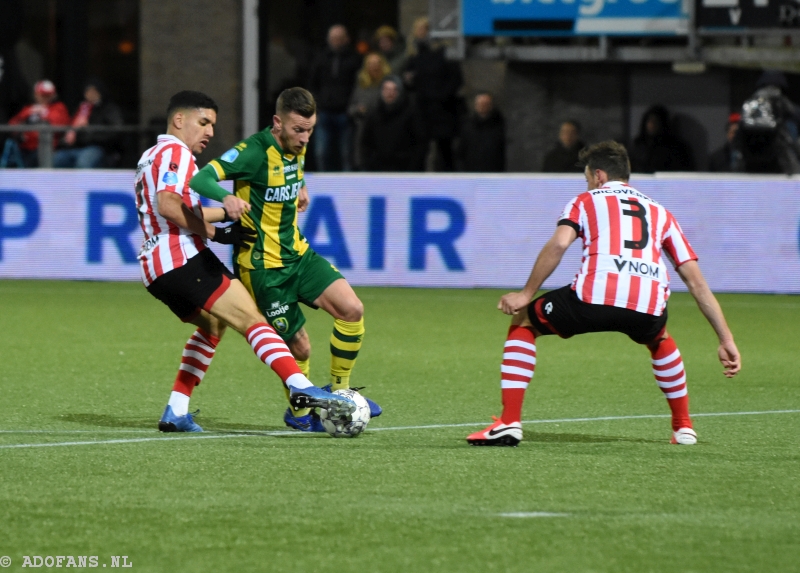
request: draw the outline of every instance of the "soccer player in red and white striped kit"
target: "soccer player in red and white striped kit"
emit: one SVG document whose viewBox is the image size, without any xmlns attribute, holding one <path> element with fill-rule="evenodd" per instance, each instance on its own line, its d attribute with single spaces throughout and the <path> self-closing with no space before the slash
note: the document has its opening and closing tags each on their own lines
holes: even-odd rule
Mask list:
<svg viewBox="0 0 800 573">
<path fill-rule="evenodd" d="M 343 417 L 355 411 L 355 404 L 350 400 L 312 385 L 301 371 L 286 344 L 267 322 L 244 286 L 222 263 L 207 246 L 207 240 L 240 246 L 253 241 L 255 235 L 236 223 L 227 227 L 216 227 L 210 223 L 238 220 L 251 205 L 232 194 L 223 198 L 223 208 L 203 208 L 199 197 L 189 186 L 189 180 L 198 172 L 193 153 L 201 153 L 213 136 L 218 107 L 213 100 L 201 92 L 183 91 L 174 95 L 169 101 L 167 133 L 158 137 L 157 144 L 143 153 L 137 167 L 135 182 L 137 208 L 144 239 L 139 256 L 143 283 L 151 294 L 165 304 L 179 318 L 198 327 L 185 344 L 181 362 L 169 401 L 158 427 L 163 432 L 202 432 L 188 411 L 190 397 L 195 386 L 200 384 L 212 361 L 216 348 L 228 325 L 245 337 L 258 358 L 277 374 L 289 391 L 291 404 L 297 407 L 322 407 L 330 410 L 335 417 Z"/>
<path fill-rule="evenodd" d="M 656 383 L 664 394 L 672 413 L 672 444 L 694 445 L 697 439 L 689 413 L 685 370 L 677 345 L 666 329 L 669 282 L 663 254 L 669 257 L 719 339 L 718 355 L 725 377 L 733 377 L 741 368 L 740 356 L 719 304 L 704 279 L 695 254 L 672 214 L 658 203 L 629 186 L 630 164 L 625 147 L 609 140 L 581 151 L 580 161 L 584 164 L 588 190 L 570 201 L 559 219 L 557 229 L 539 255 L 523 291 L 503 295 L 497 308 L 513 317 L 505 345 L 501 370 L 502 416 L 486 428 L 467 437 L 469 444 L 515 446 L 522 440 L 521 413 L 525 392 L 534 374 L 536 363 L 536 337 L 555 334 L 563 338 L 589 332 L 621 332 L 649 349 Z M 557 267 L 569 246 L 579 237 L 584 241 L 582 265 L 572 284 L 549 292 L 531 301 L 543 283 Z"/>
</svg>

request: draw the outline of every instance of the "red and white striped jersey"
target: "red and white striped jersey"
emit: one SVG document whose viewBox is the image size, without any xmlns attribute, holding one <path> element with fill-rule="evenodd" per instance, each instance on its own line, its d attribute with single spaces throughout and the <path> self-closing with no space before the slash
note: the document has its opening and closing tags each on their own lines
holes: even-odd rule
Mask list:
<svg viewBox="0 0 800 573">
<path fill-rule="evenodd" d="M 583 241 L 583 256 L 581 269 L 571 285 L 580 300 L 589 303 L 621 307 L 657 316 L 663 314 L 669 294 L 669 278 L 662 254 L 664 250 L 676 267 L 697 257 L 674 217 L 667 209 L 627 184 L 613 180 L 600 188 L 582 193 L 567 204 L 558 223 L 573 226 Z"/>
<path fill-rule="evenodd" d="M 191 150 L 179 139 L 170 135 L 160 135 L 155 146 L 145 151 L 138 163 L 135 180 L 135 186 L 138 216 L 145 237 L 139 256 L 143 284 L 147 287 L 157 278 L 167 272 L 183 265 L 192 257 L 207 248 L 205 239 L 169 221 L 158 213 L 157 194 L 163 192 L 179 194 L 184 202 L 199 218 L 203 217 L 199 195 L 189 188 L 189 181 L 198 170 Z"/>
</svg>

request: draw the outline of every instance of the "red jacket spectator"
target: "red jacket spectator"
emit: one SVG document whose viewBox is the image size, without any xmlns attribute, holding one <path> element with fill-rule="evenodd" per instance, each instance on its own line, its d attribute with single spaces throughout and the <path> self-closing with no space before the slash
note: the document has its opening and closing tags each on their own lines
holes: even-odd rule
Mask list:
<svg viewBox="0 0 800 573">
<path fill-rule="evenodd" d="M 9 125 L 22 124 L 70 125 L 70 116 L 67 108 L 61 101 L 55 101 L 57 96 L 54 84 L 48 80 L 41 80 L 35 84 L 34 91 L 35 103 L 25 107 L 16 115 L 9 120 Z M 39 136 L 38 132 L 22 132 L 20 139 L 20 148 L 25 151 L 35 151 L 38 147 Z M 54 148 L 58 138 L 54 137 Z"/>
</svg>

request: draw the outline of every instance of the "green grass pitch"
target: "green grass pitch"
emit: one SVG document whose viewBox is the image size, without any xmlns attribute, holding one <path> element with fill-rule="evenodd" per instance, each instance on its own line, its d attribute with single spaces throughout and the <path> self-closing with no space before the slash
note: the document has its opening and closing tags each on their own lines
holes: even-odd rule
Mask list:
<svg viewBox="0 0 800 573">
<path fill-rule="evenodd" d="M 743 371 L 731 382 L 721 375 L 714 335 L 688 295 L 676 294 L 670 302 L 670 329 L 685 359 L 693 414 L 731 413 L 723 416 L 696 416 L 697 447 L 669 446 L 668 408 L 651 375 L 648 352 L 620 335 L 589 335 L 567 340 L 539 338 L 537 372 L 527 396 L 523 443 L 517 448 L 471 448 L 463 438 L 499 414 L 499 363 L 508 320 L 494 308 L 501 291 L 360 288 L 368 331 L 352 382 L 386 408 L 363 435 L 350 441 L 283 431 L 285 403 L 278 379 L 258 361 L 240 335 L 229 331 L 192 403 L 208 433 L 196 436 L 158 434 L 155 427 L 169 394 L 183 345 L 191 332 L 138 284 L 2 281 L 0 289 L 0 554 L 11 558 L 10 571 L 22 570 L 24 556 L 99 556 L 99 568 L 124 554 L 137 572 L 580 572 L 800 572 L 800 296 L 724 295 L 719 297 L 743 355 Z M 320 311 L 307 313 L 313 346 L 312 380 L 326 381 L 331 318 Z"/>
</svg>

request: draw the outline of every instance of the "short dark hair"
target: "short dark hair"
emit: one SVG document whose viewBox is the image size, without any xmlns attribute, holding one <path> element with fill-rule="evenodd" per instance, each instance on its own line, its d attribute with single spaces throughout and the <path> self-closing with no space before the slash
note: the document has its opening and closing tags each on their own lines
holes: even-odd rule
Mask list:
<svg viewBox="0 0 800 573">
<path fill-rule="evenodd" d="M 598 169 L 605 171 L 610 180 L 622 180 L 627 181 L 630 176 L 630 164 L 628 154 L 626 148 L 621 144 L 610 140 L 598 143 L 591 146 L 580 151 L 579 156 L 579 163 L 589 167 L 590 171 Z"/>
<path fill-rule="evenodd" d="M 280 93 L 276 103 L 276 113 L 279 115 L 286 115 L 293 112 L 298 114 L 305 118 L 309 118 L 316 113 L 316 103 L 312 94 L 306 89 L 299 87 L 295 87 L 286 89 Z"/>
<path fill-rule="evenodd" d="M 183 109 L 211 109 L 218 113 L 218 106 L 212 98 L 201 92 L 186 90 L 174 94 L 170 99 L 167 109 L 167 117 L 170 118 L 177 111 Z"/>
</svg>

